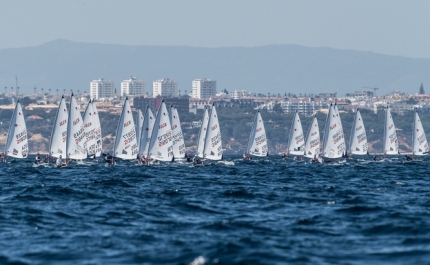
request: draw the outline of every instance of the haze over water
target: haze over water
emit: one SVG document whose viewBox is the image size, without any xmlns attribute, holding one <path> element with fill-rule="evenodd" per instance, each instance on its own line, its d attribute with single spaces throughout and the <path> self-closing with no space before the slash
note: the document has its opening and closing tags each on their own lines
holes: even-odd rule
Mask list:
<svg viewBox="0 0 430 265">
<path fill-rule="evenodd" d="M 244 161 L 238 156 L 227 156 L 226 160 L 202 167 L 194 167 L 182 162 L 145 167 L 126 162 L 116 166 L 107 166 L 103 163 L 74 165 L 63 169 L 41 166 L 35 167 L 30 160 L 0 164 L 1 183 L 0 210 L 0 263 L 31 264 L 119 264 L 341 264 L 423 264 L 430 260 L 429 208 L 430 204 L 428 162 L 404 162 L 403 157 L 396 157 L 384 162 L 374 162 L 370 160 L 351 160 L 344 164 L 330 165 L 299 163 L 274 156 L 263 160 Z"/>
</svg>

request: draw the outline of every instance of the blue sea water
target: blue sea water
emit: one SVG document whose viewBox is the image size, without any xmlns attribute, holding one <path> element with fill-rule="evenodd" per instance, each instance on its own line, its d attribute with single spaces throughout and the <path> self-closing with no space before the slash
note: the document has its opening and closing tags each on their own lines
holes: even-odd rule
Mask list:
<svg viewBox="0 0 430 265">
<path fill-rule="evenodd" d="M 148 167 L 125 162 L 115 166 L 107 166 L 103 163 L 86 162 L 60 169 L 53 166 L 34 166 L 31 160 L 0 163 L 0 264 L 280 264 L 430 264 L 430 195 L 429 164 L 425 162 L 406 162 L 400 157 L 381 162 L 366 160 L 352 160 L 342 164 L 328 165 L 303 163 L 272 157 L 245 162 L 238 156 L 227 156 L 226 160 L 201 167 L 194 167 L 186 163 L 161 164 Z"/>
</svg>

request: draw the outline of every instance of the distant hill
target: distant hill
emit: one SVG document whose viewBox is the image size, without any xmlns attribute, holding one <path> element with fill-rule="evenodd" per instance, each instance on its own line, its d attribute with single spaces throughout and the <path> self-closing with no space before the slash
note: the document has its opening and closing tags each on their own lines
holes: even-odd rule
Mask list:
<svg viewBox="0 0 430 265">
<path fill-rule="evenodd" d="M 15 75 L 19 78 L 20 93 L 32 93 L 35 85 L 39 89 L 43 87 L 47 93 L 49 88 L 61 90 L 89 91 L 89 82 L 100 77 L 115 81 L 119 93 L 120 82 L 132 75 L 144 80 L 152 92 L 152 80 L 167 77 L 177 81 L 181 92 L 191 91 L 191 81 L 195 78 L 207 77 L 218 81 L 218 92 L 225 88 L 229 91 L 236 89 L 265 93 L 303 93 L 336 92 L 340 95 L 358 90 L 363 86 L 378 86 L 380 95 L 397 89 L 409 93 L 418 92 L 421 83 L 430 84 L 430 59 L 417 59 L 384 55 L 369 52 L 323 48 L 312 48 L 294 45 L 276 45 L 248 48 L 242 47 L 206 48 L 175 46 L 132 46 L 80 43 L 64 40 L 57 40 L 35 47 L 8 49 L 0 49 L 0 92 L 4 92 L 4 87 L 15 86 Z"/>
</svg>

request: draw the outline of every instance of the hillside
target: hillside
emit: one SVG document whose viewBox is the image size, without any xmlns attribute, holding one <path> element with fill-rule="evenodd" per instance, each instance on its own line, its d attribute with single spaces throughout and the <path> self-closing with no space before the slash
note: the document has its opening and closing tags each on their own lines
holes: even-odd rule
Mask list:
<svg viewBox="0 0 430 265">
<path fill-rule="evenodd" d="M 217 80 L 218 92 L 225 88 L 230 91 L 242 89 L 258 93 L 305 93 L 336 92 L 340 95 L 360 89 L 364 86 L 379 86 L 378 93 L 384 94 L 393 90 L 400 90 L 409 93 L 417 92 L 420 84 L 430 83 L 430 59 L 416 59 L 378 54 L 370 52 L 324 48 L 312 48 L 294 45 L 276 45 L 246 48 L 242 47 L 206 48 L 175 46 L 132 46 L 78 43 L 65 40 L 57 40 L 35 47 L 0 50 L 0 61 L 7 62 L 0 65 L 0 88 L 17 86 L 15 76 L 19 79 L 20 93 L 33 93 L 33 87 L 64 91 L 72 90 L 89 91 L 89 82 L 94 79 L 105 78 L 115 81 L 118 93 L 121 81 L 132 75 L 145 81 L 148 88 L 152 89 L 152 81 L 166 76 L 177 82 L 182 94 L 191 92 L 191 80 L 205 77 Z"/>
</svg>

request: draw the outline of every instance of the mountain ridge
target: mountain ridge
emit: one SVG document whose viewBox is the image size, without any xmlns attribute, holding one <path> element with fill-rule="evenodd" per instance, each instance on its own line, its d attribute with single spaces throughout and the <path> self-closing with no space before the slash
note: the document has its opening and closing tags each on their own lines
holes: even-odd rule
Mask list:
<svg viewBox="0 0 430 265">
<path fill-rule="evenodd" d="M 71 89 L 89 92 L 89 81 L 100 78 L 114 80 L 119 93 L 120 82 L 132 75 L 146 82 L 147 90 L 152 91 L 152 80 L 167 77 L 177 82 L 182 94 L 191 92 L 191 80 L 206 77 L 217 81 L 218 90 L 245 90 L 257 93 L 304 93 L 337 92 L 339 96 L 362 89 L 362 86 L 377 86 L 380 95 L 397 89 L 411 94 L 417 92 L 420 84 L 430 82 L 430 59 L 422 58 L 412 58 L 375 53 L 370 51 L 343 50 L 326 47 L 308 47 L 291 44 L 279 44 L 251 47 L 218 47 L 214 48 L 183 46 L 161 46 L 139 45 L 133 46 L 114 44 L 83 43 L 59 39 L 38 46 L 19 48 L 0 49 L 0 61 L 4 62 L 0 67 L 0 87 L 15 87 L 15 76 L 19 78 L 20 93 L 33 93 L 33 87 L 56 90 L 66 89 L 66 94 Z"/>
</svg>

